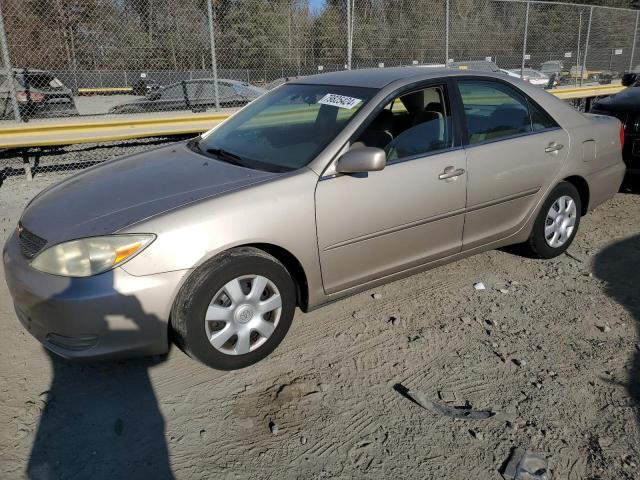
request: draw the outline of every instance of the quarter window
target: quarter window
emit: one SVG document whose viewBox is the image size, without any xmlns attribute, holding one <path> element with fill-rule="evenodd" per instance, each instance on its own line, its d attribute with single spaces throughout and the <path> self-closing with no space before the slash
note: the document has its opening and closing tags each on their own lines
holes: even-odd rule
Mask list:
<svg viewBox="0 0 640 480">
<path fill-rule="evenodd" d="M 540 131 L 545 129 L 558 127 L 557 123 L 545 112 L 531 102 L 528 102 L 529 110 L 531 115 L 531 119 L 532 127 L 534 132 Z"/>
</svg>

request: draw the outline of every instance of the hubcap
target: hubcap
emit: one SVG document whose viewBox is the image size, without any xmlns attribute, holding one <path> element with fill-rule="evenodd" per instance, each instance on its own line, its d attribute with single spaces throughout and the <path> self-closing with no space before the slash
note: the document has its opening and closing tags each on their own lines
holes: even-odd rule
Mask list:
<svg viewBox="0 0 640 480">
<path fill-rule="evenodd" d="M 569 196 L 562 196 L 555 201 L 550 208 L 546 216 L 544 233 L 545 239 L 548 245 L 553 248 L 557 248 L 563 246 L 571 236 L 574 230 L 577 217 L 577 213 L 575 201 Z"/>
<path fill-rule="evenodd" d="M 265 343 L 273 333 L 280 319 L 282 308 L 282 302 L 280 293 L 274 283 L 266 277 L 258 275 L 247 275 L 233 279 L 227 283 L 214 295 L 205 315 L 205 332 L 212 346 L 222 353 L 230 355 L 242 355 L 255 350 Z"/>
</svg>

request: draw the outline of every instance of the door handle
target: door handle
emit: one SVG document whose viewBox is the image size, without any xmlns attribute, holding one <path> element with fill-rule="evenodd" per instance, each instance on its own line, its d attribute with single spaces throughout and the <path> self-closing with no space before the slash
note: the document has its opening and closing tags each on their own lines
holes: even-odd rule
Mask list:
<svg viewBox="0 0 640 480">
<path fill-rule="evenodd" d="M 546 154 L 547 153 L 553 153 L 557 152 L 563 148 L 564 147 L 563 145 L 556 142 L 551 142 L 545 149 Z"/>
<path fill-rule="evenodd" d="M 456 169 L 454 166 L 449 166 L 445 168 L 443 173 L 437 177 L 441 180 L 445 180 L 454 179 L 459 176 L 463 175 L 465 172 L 465 170 L 461 168 Z"/>
</svg>

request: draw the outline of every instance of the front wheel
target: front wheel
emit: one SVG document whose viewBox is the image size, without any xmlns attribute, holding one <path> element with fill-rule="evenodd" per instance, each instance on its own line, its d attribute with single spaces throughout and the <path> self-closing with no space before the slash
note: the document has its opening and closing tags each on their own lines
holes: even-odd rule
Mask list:
<svg viewBox="0 0 640 480">
<path fill-rule="evenodd" d="M 256 248 L 242 247 L 222 253 L 194 271 L 180 290 L 172 309 L 171 324 L 175 342 L 186 353 L 213 368 L 224 370 L 232 370 L 246 367 L 266 357 L 277 347 L 287 333 L 294 315 L 296 302 L 295 285 L 286 268 L 274 257 Z"/>
<path fill-rule="evenodd" d="M 574 239 L 579 226 L 582 208 L 580 196 L 575 186 L 567 182 L 562 182 L 554 188 L 541 208 L 528 241 L 522 245 L 525 254 L 537 258 L 549 259 L 558 256 L 568 248 Z"/>
</svg>

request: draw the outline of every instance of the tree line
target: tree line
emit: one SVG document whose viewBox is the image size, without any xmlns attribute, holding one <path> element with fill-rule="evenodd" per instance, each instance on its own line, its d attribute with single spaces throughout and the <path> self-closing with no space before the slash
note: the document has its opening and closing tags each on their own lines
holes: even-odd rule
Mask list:
<svg viewBox="0 0 640 480">
<path fill-rule="evenodd" d="M 211 65 L 207 0 L 2 0 L 2 8 L 12 64 L 17 67 L 63 70 L 208 69 Z M 326 0 L 320 8 L 314 8 L 308 0 L 213 0 L 213 17 L 217 63 L 219 69 L 270 69 L 307 70 L 324 64 L 327 68 L 342 68 L 347 61 L 347 0 Z M 355 0 L 353 11 L 353 66 L 363 66 L 445 62 L 445 0 Z M 488 0 L 450 0 L 449 57 L 457 60 L 480 59 L 490 56 L 506 67 L 518 65 L 522 56 L 526 3 Z M 572 52 L 571 63 L 586 38 L 589 9 L 548 2 L 531 4 L 526 48 L 533 64 Z M 629 59 L 635 21 L 633 12 L 596 8 L 593 15 L 590 48 L 594 62 L 607 63 L 613 48 L 624 47 L 623 56 L 615 59 L 622 64 Z M 635 7 L 634 0 L 590 0 L 584 4 Z"/>
</svg>

